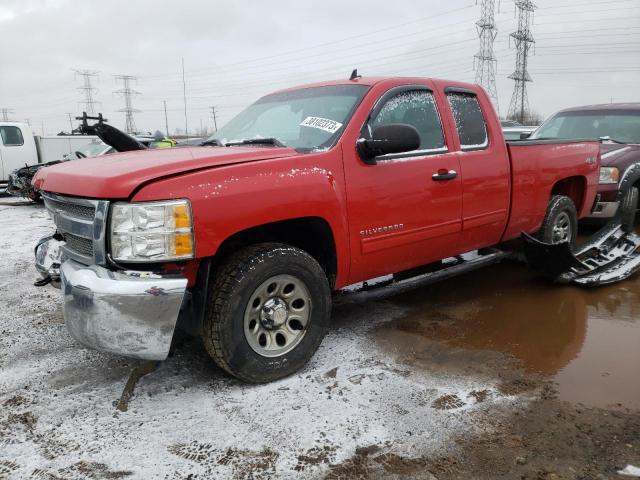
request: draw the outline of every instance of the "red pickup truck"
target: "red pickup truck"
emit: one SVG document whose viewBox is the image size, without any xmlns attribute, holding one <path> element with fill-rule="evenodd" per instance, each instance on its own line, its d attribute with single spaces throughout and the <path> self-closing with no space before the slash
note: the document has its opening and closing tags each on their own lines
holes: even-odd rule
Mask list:
<svg viewBox="0 0 640 480">
<path fill-rule="evenodd" d="M 121 153 L 97 160 L 70 162 L 42 169 L 34 179 L 55 222 L 57 233 L 38 242 L 35 263 L 44 280 L 64 288 L 64 317 L 71 335 L 87 347 L 144 359 L 164 359 L 168 354 L 177 319 L 193 322 L 213 360 L 224 370 L 248 382 L 264 382 L 286 376 L 302 367 L 318 349 L 330 319 L 332 292 L 357 282 L 434 263 L 459 254 L 502 244 L 527 231 L 550 243 L 575 240 L 577 219 L 591 213 L 599 177 L 599 143 L 579 140 L 505 142 L 497 116 L 484 90 L 475 84 L 423 78 L 354 78 L 302 86 L 267 95 L 248 107 L 200 147 Z"/>
</svg>

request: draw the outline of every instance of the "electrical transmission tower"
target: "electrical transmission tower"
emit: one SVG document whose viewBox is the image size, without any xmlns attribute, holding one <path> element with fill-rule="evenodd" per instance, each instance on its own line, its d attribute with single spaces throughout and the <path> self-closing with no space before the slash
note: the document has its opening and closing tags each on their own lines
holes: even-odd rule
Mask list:
<svg viewBox="0 0 640 480">
<path fill-rule="evenodd" d="M 496 109 L 499 110 L 498 98 L 495 79 L 497 62 L 494 54 L 493 47 L 494 41 L 497 35 L 497 28 L 495 24 L 495 0 L 481 0 L 481 17 L 476 26 L 480 42 L 479 51 L 474 55 L 475 79 L 475 83 L 482 85 L 487 91 Z"/>
<path fill-rule="evenodd" d="M 82 77 L 82 86 L 77 88 L 84 95 L 84 101 L 78 102 L 81 104 L 85 104 L 83 110 L 90 114 L 95 114 L 95 105 L 100 102 L 95 102 L 94 96 L 97 92 L 97 89 L 92 86 L 92 79 L 98 77 L 98 71 L 84 70 L 74 70 L 76 77 Z"/>
<path fill-rule="evenodd" d="M 9 116 L 14 113 L 13 109 L 6 108 L 2 108 L 1 107 L 0 112 L 2 115 L 2 121 L 8 121 L 10 120 Z"/>
<path fill-rule="evenodd" d="M 535 42 L 530 29 L 533 18 L 533 12 L 538 7 L 530 0 L 515 0 L 515 4 L 517 9 L 518 25 L 518 30 L 509 35 L 514 39 L 516 48 L 516 66 L 514 71 L 508 78 L 514 80 L 515 85 L 508 112 L 508 118 L 516 119 L 523 124 L 529 116 L 529 107 L 526 86 L 526 82 L 532 82 L 532 79 L 527 70 L 528 57 L 530 48 Z"/>
<path fill-rule="evenodd" d="M 131 88 L 131 83 L 137 80 L 137 77 L 126 75 L 115 76 L 116 80 L 121 80 L 123 83 L 123 88 L 116 91 L 115 92 L 123 97 L 125 101 L 125 107 L 117 111 L 124 112 L 126 117 L 125 131 L 130 134 L 135 133 L 136 127 L 133 115 L 134 112 L 140 112 L 140 110 L 134 109 L 132 105 L 132 97 L 141 93 Z"/>
</svg>

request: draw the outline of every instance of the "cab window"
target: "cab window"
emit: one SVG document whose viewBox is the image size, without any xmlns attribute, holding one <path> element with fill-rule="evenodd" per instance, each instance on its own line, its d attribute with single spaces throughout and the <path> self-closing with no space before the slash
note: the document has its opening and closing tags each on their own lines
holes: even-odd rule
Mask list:
<svg viewBox="0 0 640 480">
<path fill-rule="evenodd" d="M 477 97 L 473 94 L 455 92 L 446 94 L 448 99 L 456 125 L 462 150 L 470 150 L 487 148 L 488 140 L 487 131 L 483 115 Z"/>
<path fill-rule="evenodd" d="M 0 137 L 4 146 L 20 146 L 24 144 L 23 136 L 20 128 L 13 126 L 0 126 Z"/>
<path fill-rule="evenodd" d="M 383 125 L 394 124 L 407 124 L 415 127 L 420 136 L 420 146 L 418 150 L 409 153 L 419 153 L 425 151 L 439 151 L 446 150 L 443 132 L 435 101 L 432 92 L 425 90 L 412 90 L 401 92 L 387 100 L 369 125 L 371 131 Z"/>
</svg>

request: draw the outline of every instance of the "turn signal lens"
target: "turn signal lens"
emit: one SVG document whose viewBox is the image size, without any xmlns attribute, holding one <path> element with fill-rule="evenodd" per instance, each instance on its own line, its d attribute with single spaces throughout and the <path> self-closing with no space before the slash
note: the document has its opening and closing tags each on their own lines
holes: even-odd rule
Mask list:
<svg viewBox="0 0 640 480">
<path fill-rule="evenodd" d="M 190 211 L 187 205 L 176 205 L 173 210 L 174 220 L 176 230 L 177 229 L 187 228 L 191 228 L 191 220 Z"/>
<path fill-rule="evenodd" d="M 194 253 L 193 248 L 193 240 L 191 234 L 176 234 L 175 237 L 175 256 L 178 257 L 193 256 Z"/>
</svg>

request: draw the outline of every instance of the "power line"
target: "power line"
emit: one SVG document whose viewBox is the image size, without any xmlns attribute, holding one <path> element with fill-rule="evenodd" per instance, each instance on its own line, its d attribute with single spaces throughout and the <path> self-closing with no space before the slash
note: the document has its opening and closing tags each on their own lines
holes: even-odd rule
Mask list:
<svg viewBox="0 0 640 480">
<path fill-rule="evenodd" d="M 95 114 L 95 108 L 96 102 L 94 98 L 94 94 L 97 94 L 98 90 L 92 86 L 92 78 L 98 78 L 99 71 L 83 70 L 74 69 L 76 78 L 81 76 L 82 82 L 82 86 L 76 89 L 84 95 L 84 100 L 78 103 L 86 105 L 83 110 L 90 114 Z"/>
<path fill-rule="evenodd" d="M 476 23 L 480 44 L 479 50 L 474 57 L 474 65 L 476 72 L 475 79 L 475 83 L 482 85 L 487 91 L 497 111 L 499 111 L 499 107 L 495 75 L 497 65 L 497 61 L 493 49 L 494 41 L 497 35 L 497 28 L 495 24 L 495 0 L 481 0 L 481 19 Z"/>
<path fill-rule="evenodd" d="M 137 77 L 129 75 L 117 75 L 114 79 L 123 81 L 123 88 L 113 92 L 120 95 L 125 99 L 125 107 L 117 111 L 124 112 L 126 120 L 125 125 L 125 129 L 126 133 L 132 134 L 136 132 L 136 127 L 133 115 L 134 112 L 140 112 L 140 110 L 134 109 L 132 105 L 132 97 L 141 93 L 131 88 L 131 84 L 133 81 L 137 81 Z"/>
<path fill-rule="evenodd" d="M 508 78 L 514 80 L 515 85 L 508 112 L 508 118 L 518 119 L 519 123 L 524 123 L 529 114 L 528 95 L 527 97 L 526 83 L 532 81 L 527 69 L 527 63 L 530 48 L 534 41 L 530 28 L 533 13 L 536 8 L 535 4 L 530 0 L 515 0 L 515 4 L 517 9 L 518 23 L 518 30 L 510 34 L 510 37 L 514 39 L 516 46 L 516 66 L 514 71 Z"/>
<path fill-rule="evenodd" d="M 384 28 L 369 31 L 364 33 L 335 40 L 302 48 L 281 52 L 277 54 L 266 56 L 260 56 L 259 60 L 254 57 L 249 59 L 226 63 L 224 67 L 249 64 L 248 68 L 253 68 L 261 62 L 269 64 L 273 64 L 272 59 L 277 58 L 279 59 L 286 56 L 297 53 L 302 53 L 305 58 L 309 56 L 309 51 L 320 48 L 339 44 L 354 39 L 377 35 L 381 32 L 392 31 L 396 31 L 401 27 L 429 20 L 470 9 L 469 5 L 418 18 L 407 22 L 392 25 Z M 190 71 L 190 75 L 194 75 L 197 71 L 218 70 L 218 66 L 210 66 L 196 69 Z M 153 78 L 166 77 L 172 76 L 169 74 L 161 74 L 153 76 Z M 458 23 L 465 23 L 463 21 Z"/>
</svg>

